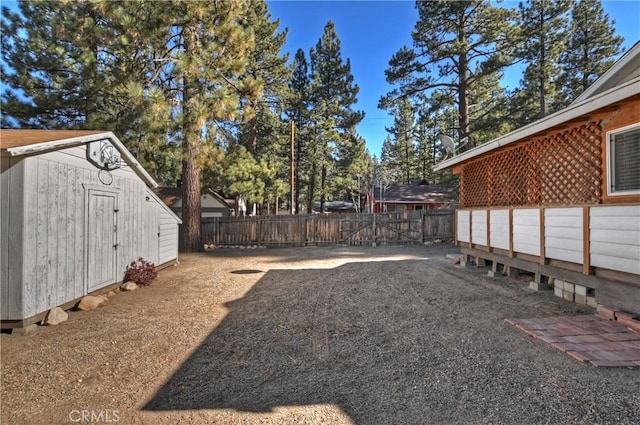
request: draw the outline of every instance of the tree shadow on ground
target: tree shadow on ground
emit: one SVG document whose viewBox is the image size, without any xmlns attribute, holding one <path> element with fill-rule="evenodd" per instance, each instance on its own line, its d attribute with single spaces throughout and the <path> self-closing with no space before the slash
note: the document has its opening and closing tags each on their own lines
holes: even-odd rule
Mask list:
<svg viewBox="0 0 640 425">
<path fill-rule="evenodd" d="M 267 412 L 279 406 L 330 404 L 337 406 L 357 423 L 390 423 L 415 423 L 426 417 L 429 395 L 422 369 L 447 360 L 443 343 L 430 338 L 427 323 L 442 320 L 442 312 L 434 304 L 450 304 L 447 300 L 436 300 L 428 287 L 430 272 L 424 261 L 402 261 L 411 276 L 422 275 L 419 281 L 398 276 L 398 262 L 381 262 L 372 267 L 361 263 L 347 264 L 330 270 L 270 270 L 243 298 L 227 303 L 229 312 L 223 321 L 205 340 L 144 408 L 153 411 L 204 409 L 233 409 L 250 412 Z M 394 274 L 395 279 L 385 279 Z"/>
</svg>

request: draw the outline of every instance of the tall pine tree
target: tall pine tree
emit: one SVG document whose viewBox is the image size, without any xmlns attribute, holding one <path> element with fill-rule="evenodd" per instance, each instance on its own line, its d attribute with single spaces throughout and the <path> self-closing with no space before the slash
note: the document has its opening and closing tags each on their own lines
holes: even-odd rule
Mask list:
<svg viewBox="0 0 640 425">
<path fill-rule="evenodd" d="M 623 38 L 615 34 L 615 23 L 604 11 L 600 0 L 580 0 L 571 10 L 571 24 L 568 44 L 561 54 L 559 61 L 562 67 L 562 74 L 558 80 L 559 86 L 558 90 L 559 96 L 557 108 L 566 106 L 582 93 L 614 63 L 616 56 L 622 52 Z"/>
<path fill-rule="evenodd" d="M 364 117 L 364 113 L 351 109 L 357 101 L 359 88 L 353 81 L 349 58 L 344 63 L 341 56 L 340 42 L 333 23 L 330 21 L 325 25 L 323 34 L 310 54 L 312 71 L 311 88 L 311 99 L 313 106 L 313 114 L 314 140 L 316 151 L 319 155 L 320 181 L 320 210 L 324 213 L 328 190 L 328 177 L 334 165 L 334 156 L 336 143 L 341 139 L 347 130 L 355 127 Z"/>
<path fill-rule="evenodd" d="M 381 99 L 380 106 L 384 108 L 392 106 L 395 99 L 402 97 L 412 97 L 422 93 L 428 94 L 436 89 L 445 92 L 441 99 L 452 99 L 457 107 L 458 115 L 456 126 L 459 140 L 469 138 L 472 130 L 469 109 L 471 103 L 470 94 L 483 78 L 500 70 L 509 63 L 508 47 L 511 12 L 507 9 L 492 6 L 488 0 L 467 1 L 417 1 L 416 5 L 419 15 L 419 19 L 412 34 L 414 48 L 404 47 L 393 56 L 389 63 L 389 69 L 385 71 L 388 83 L 399 85 L 387 95 Z"/>
<path fill-rule="evenodd" d="M 553 102 L 556 96 L 555 89 L 561 70 L 559 62 L 561 52 L 565 49 L 569 34 L 567 13 L 571 5 L 571 0 L 529 0 L 519 4 L 519 20 L 520 36 L 518 57 L 527 65 L 521 83 L 522 88 L 516 92 L 514 111 L 516 109 L 515 117 L 517 126 L 521 126 L 543 117 L 554 111 Z"/>
</svg>

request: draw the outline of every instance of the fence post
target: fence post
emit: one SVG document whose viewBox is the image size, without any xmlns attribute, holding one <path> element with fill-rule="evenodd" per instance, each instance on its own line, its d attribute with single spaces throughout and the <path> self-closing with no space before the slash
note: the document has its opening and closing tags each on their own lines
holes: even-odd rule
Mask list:
<svg viewBox="0 0 640 425">
<path fill-rule="evenodd" d="M 258 219 L 257 217 L 257 245 L 259 246 L 261 245 L 262 227 L 262 219 Z"/>
</svg>

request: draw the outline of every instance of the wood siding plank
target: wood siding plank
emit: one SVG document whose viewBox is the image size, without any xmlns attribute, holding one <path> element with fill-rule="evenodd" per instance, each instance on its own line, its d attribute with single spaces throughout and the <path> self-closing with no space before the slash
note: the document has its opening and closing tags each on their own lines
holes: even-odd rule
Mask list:
<svg viewBox="0 0 640 425">
<path fill-rule="evenodd" d="M 471 242 L 470 226 L 471 224 L 471 211 L 465 210 L 457 210 L 457 230 L 456 232 L 458 240 L 464 242 Z"/>
<path fill-rule="evenodd" d="M 471 215 L 471 229 L 472 227 L 471 236 L 471 243 L 474 244 L 486 246 L 487 244 L 487 210 L 472 210 Z"/>
<path fill-rule="evenodd" d="M 510 235 L 509 214 L 509 210 L 505 209 L 501 210 L 490 210 L 490 241 L 491 247 L 507 250 L 510 250 Z"/>
<path fill-rule="evenodd" d="M 636 274 L 640 274 L 640 206 L 613 206 L 609 207 L 590 207 L 590 260 L 592 266 L 600 267 L 612 270 Z"/>
<path fill-rule="evenodd" d="M 539 209 L 513 209 L 513 245 L 514 251 L 538 256 L 541 254 L 540 245 L 540 214 Z"/>
<path fill-rule="evenodd" d="M 16 320 L 21 319 L 25 308 L 25 296 L 22 284 L 25 265 L 23 254 L 24 250 L 24 238 L 23 231 L 25 227 L 24 218 L 25 201 L 24 196 L 24 169 L 25 163 L 24 159 L 17 160 L 12 158 L 3 158 L 3 166 L 8 167 L 3 170 L 3 179 L 9 198 L 3 198 L 2 203 L 9 206 L 8 199 L 10 203 L 9 213 L 6 217 L 6 233 L 7 237 L 3 239 L 3 248 L 6 242 L 6 253 L 7 263 L 3 263 L 7 269 L 7 280 L 3 280 L 1 284 L 3 288 L 3 303 L 6 309 L 2 311 L 2 318 L 8 320 Z"/>
</svg>

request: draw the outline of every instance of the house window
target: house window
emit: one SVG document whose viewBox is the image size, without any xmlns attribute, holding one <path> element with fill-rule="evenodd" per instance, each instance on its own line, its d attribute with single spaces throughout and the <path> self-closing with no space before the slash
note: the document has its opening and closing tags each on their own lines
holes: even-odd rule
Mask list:
<svg viewBox="0 0 640 425">
<path fill-rule="evenodd" d="M 640 125 L 630 126 L 617 131 L 608 133 L 607 151 L 609 160 L 608 167 L 608 172 L 609 182 L 608 193 L 612 195 L 635 194 L 640 194 Z"/>
</svg>

